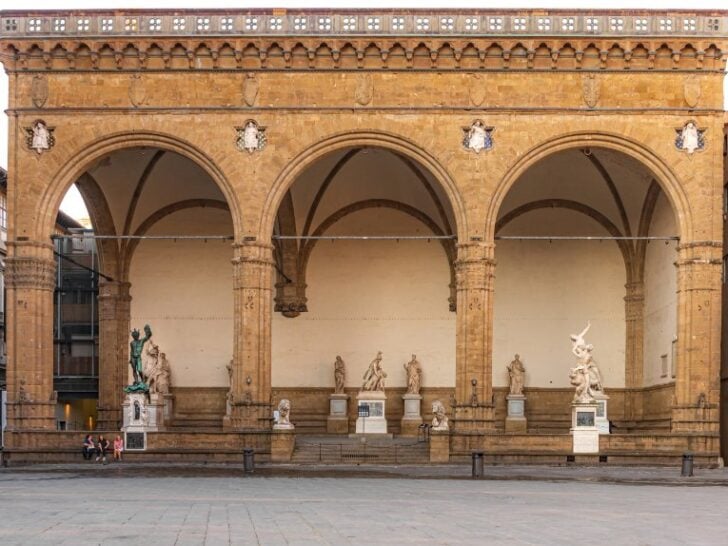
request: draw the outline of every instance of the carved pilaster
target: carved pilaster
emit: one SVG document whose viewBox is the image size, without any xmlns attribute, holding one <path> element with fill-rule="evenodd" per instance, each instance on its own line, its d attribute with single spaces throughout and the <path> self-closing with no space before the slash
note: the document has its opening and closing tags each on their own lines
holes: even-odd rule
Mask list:
<svg viewBox="0 0 728 546">
<path fill-rule="evenodd" d="M 456 382 L 453 425 L 456 430 L 485 430 L 494 428 L 492 381 L 492 339 L 493 287 L 495 264 L 493 257 L 493 245 L 479 244 L 462 244 L 458 246 L 458 258 L 456 262 L 457 309 L 456 330 Z"/>
<path fill-rule="evenodd" d="M 703 241 L 684 244 L 678 248 L 678 316 L 677 373 L 673 411 L 672 428 L 673 432 L 717 432 L 719 428 L 719 407 L 720 388 L 719 379 L 720 353 L 722 246 L 718 241 Z"/>
<path fill-rule="evenodd" d="M 271 325 L 274 264 L 272 256 L 273 246 L 254 242 L 246 242 L 235 247 L 235 257 L 232 262 L 234 270 L 234 349 L 230 409 L 230 414 L 225 417 L 224 424 L 226 428 L 255 430 L 270 429 L 271 412 Z"/>
<path fill-rule="evenodd" d="M 43 243 L 26 241 L 8 243 L 9 256 L 6 260 L 5 280 L 7 291 L 6 307 L 7 317 L 7 352 L 8 426 L 10 430 L 28 429 L 51 430 L 56 428 L 55 411 L 56 397 L 53 387 L 53 295 L 56 269 L 51 246 Z"/>
<path fill-rule="evenodd" d="M 626 294 L 624 298 L 625 304 L 626 335 L 625 350 L 625 385 L 628 390 L 625 400 L 625 419 L 630 420 L 639 420 L 642 416 L 641 395 L 638 391 L 643 385 L 644 351 L 644 283 L 639 281 L 625 284 Z"/>
<path fill-rule="evenodd" d="M 123 387 L 127 384 L 128 370 L 128 350 L 130 311 L 130 284 L 113 281 L 100 281 L 99 286 L 99 374 L 98 429 L 103 430 L 115 430 L 121 426 L 123 395 Z"/>
</svg>

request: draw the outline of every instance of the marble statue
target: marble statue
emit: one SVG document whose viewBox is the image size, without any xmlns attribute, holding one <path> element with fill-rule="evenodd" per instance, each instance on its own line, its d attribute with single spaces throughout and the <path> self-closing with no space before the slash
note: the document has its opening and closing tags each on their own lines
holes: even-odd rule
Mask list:
<svg viewBox="0 0 728 546">
<path fill-rule="evenodd" d="M 290 419 L 290 411 L 291 407 L 289 399 L 282 399 L 278 405 L 278 410 L 279 414 L 278 419 L 276 425 L 282 427 L 286 427 L 291 426 Z"/>
<path fill-rule="evenodd" d="M 334 365 L 335 394 L 343 394 L 345 386 L 345 364 L 342 358 L 337 355 Z"/>
<path fill-rule="evenodd" d="M 680 133 L 678 139 L 678 147 L 690 154 L 702 148 L 700 141 L 699 131 L 694 122 L 690 121 L 684 127 Z"/>
<path fill-rule="evenodd" d="M 382 368 L 381 364 L 382 356 L 382 352 L 379 351 L 374 360 L 370 363 L 368 368 L 363 377 L 364 381 L 362 387 L 362 391 L 384 391 L 386 374 Z"/>
<path fill-rule="evenodd" d="M 435 400 L 432 404 L 432 411 L 433 415 L 432 426 L 432 430 L 439 431 L 445 431 L 449 430 L 449 424 L 444 405 L 439 400 Z"/>
<path fill-rule="evenodd" d="M 148 373 L 144 372 L 148 378 L 148 385 L 151 394 L 169 394 L 171 383 L 171 369 L 165 353 L 160 353 L 157 345 L 150 341 L 151 346 L 148 351 L 155 353 L 155 364 Z"/>
<path fill-rule="evenodd" d="M 129 392 L 139 391 L 148 392 L 148 386 L 145 381 L 142 358 L 144 345 L 152 337 L 152 332 L 149 325 L 144 326 L 145 337 L 140 339 L 140 333 L 136 328 L 131 332 L 132 340 L 130 343 L 130 365 L 132 369 L 134 380 L 133 385 L 126 387 L 124 391 Z"/>
<path fill-rule="evenodd" d="M 39 154 L 43 151 L 50 149 L 50 134 L 48 129 L 44 122 L 39 120 L 34 123 L 32 127 L 32 133 L 31 148 Z"/>
<path fill-rule="evenodd" d="M 510 382 L 510 395 L 522 395 L 525 381 L 525 369 L 518 354 L 516 354 L 514 360 L 507 366 Z"/>
<path fill-rule="evenodd" d="M 412 354 L 412 360 L 403 365 L 407 375 L 407 394 L 419 394 L 421 386 L 421 380 L 422 370 L 420 364 L 417 360 L 415 354 Z"/>
<path fill-rule="evenodd" d="M 594 399 L 594 394 L 603 392 L 602 378 L 601 373 L 597 365 L 592 356 L 593 344 L 587 344 L 584 337 L 591 327 L 590 321 L 580 334 L 572 334 L 570 337 L 572 341 L 572 353 L 577 357 L 577 366 L 571 369 L 569 374 L 570 382 L 575 388 L 576 392 L 574 398 L 574 403 L 591 403 Z"/>
<path fill-rule="evenodd" d="M 251 153 L 262 150 L 266 143 L 265 128 L 261 127 L 253 120 L 248 120 L 243 127 L 236 127 L 237 133 L 236 145 L 239 150 Z"/>
<path fill-rule="evenodd" d="M 492 138 L 488 130 L 484 125 L 482 121 L 476 120 L 471 126 L 467 132 L 463 143 L 465 147 L 478 153 L 483 150 L 491 149 L 492 145 Z"/>
</svg>

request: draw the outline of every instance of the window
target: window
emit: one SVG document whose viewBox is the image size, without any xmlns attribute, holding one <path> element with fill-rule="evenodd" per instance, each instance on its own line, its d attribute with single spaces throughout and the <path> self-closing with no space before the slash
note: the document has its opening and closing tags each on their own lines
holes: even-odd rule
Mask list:
<svg viewBox="0 0 728 546">
<path fill-rule="evenodd" d="M 673 21 L 670 19 L 660 19 L 659 24 L 659 29 L 660 31 L 669 32 L 673 30 Z"/>
<path fill-rule="evenodd" d="M 611 32 L 620 32 L 624 30 L 624 19 L 622 18 L 612 17 L 609 23 Z"/>
<path fill-rule="evenodd" d="M 677 337 L 675 337 L 672 342 L 671 351 L 671 376 L 673 379 L 676 377 L 677 367 Z"/>
<path fill-rule="evenodd" d="M 258 28 L 258 19 L 255 17 L 249 17 L 245 19 L 245 30 L 250 31 L 256 31 Z M 272 30 L 280 30 L 282 27 L 282 22 L 280 18 L 272 18 L 269 23 L 269 28 Z"/>
<path fill-rule="evenodd" d="M 210 22 L 210 18 L 208 17 L 197 17 L 196 24 L 197 31 L 209 31 L 211 27 Z"/>
<path fill-rule="evenodd" d="M 661 378 L 666 378 L 668 375 L 668 354 L 664 354 L 660 356 L 661 362 Z"/>
<path fill-rule="evenodd" d="M 693 18 L 687 18 L 683 20 L 683 30 L 690 32 L 694 32 L 695 31 L 697 26 L 696 24 L 696 20 Z"/>
<path fill-rule="evenodd" d="M 172 22 L 173 24 L 173 30 L 178 31 L 184 31 L 186 26 L 186 22 L 185 18 L 179 17 L 175 17 Z"/>
<path fill-rule="evenodd" d="M 599 21 L 597 18 L 589 17 L 586 20 L 586 30 L 589 32 L 597 32 L 599 29 Z"/>
<path fill-rule="evenodd" d="M 417 31 L 429 31 L 430 27 L 430 22 L 429 18 L 423 17 L 417 17 L 415 21 L 415 26 Z"/>
<path fill-rule="evenodd" d="M 332 28 L 331 18 L 329 17 L 319 17 L 318 20 L 317 25 L 319 30 L 324 31 L 330 31 Z"/>
<path fill-rule="evenodd" d="M 503 29 L 503 18 L 501 17 L 490 17 L 489 20 L 489 29 L 498 31 Z"/>
<path fill-rule="evenodd" d="M 125 31 L 129 32 L 133 32 L 137 31 L 138 27 L 138 22 L 137 18 L 126 18 L 125 21 L 124 27 Z"/>
<path fill-rule="evenodd" d="M 57 18 L 59 19 L 54 19 L 53 24 L 53 28 L 54 32 L 64 32 L 66 28 L 66 20 L 61 18 Z"/>
<path fill-rule="evenodd" d="M 537 29 L 540 31 L 550 31 L 551 29 L 551 19 L 549 18 L 538 18 L 537 21 Z"/>
<path fill-rule="evenodd" d="M 90 27 L 90 20 L 87 18 L 82 18 L 77 20 L 77 30 L 80 32 L 85 32 L 89 31 Z"/>
<path fill-rule="evenodd" d="M 7 230 L 7 200 L 6 195 L 2 194 L 4 195 L 0 195 L 0 229 Z"/>
<path fill-rule="evenodd" d="M 405 18 L 400 16 L 396 16 L 392 18 L 392 30 L 399 31 L 405 30 L 404 29 L 405 23 L 404 19 Z"/>
<path fill-rule="evenodd" d="M 639 32 L 646 32 L 648 29 L 648 22 L 646 18 L 637 18 L 634 23 L 635 25 L 635 30 Z"/>
<path fill-rule="evenodd" d="M 720 19 L 714 18 L 709 18 L 707 24 L 707 29 L 710 31 L 716 31 L 720 30 Z"/>
<path fill-rule="evenodd" d="M 561 26 L 562 30 L 567 31 L 574 31 L 575 29 L 575 19 L 572 17 L 564 17 L 561 21 Z"/>
<path fill-rule="evenodd" d="M 451 17 L 442 17 L 440 20 L 440 26 L 441 30 L 446 31 L 452 31 L 454 28 L 454 19 Z"/>
<path fill-rule="evenodd" d="M 301 31 L 305 31 L 307 28 L 307 21 L 306 17 L 300 16 L 294 18 L 294 30 Z"/>
<path fill-rule="evenodd" d="M 513 19 L 513 30 L 518 31 L 522 31 L 526 30 L 526 18 L 524 17 L 517 17 Z"/>
<path fill-rule="evenodd" d="M 113 23 L 113 19 L 107 18 L 103 18 L 101 21 L 101 30 L 104 32 L 108 32 L 113 31 L 113 27 L 114 27 Z"/>
<path fill-rule="evenodd" d="M 467 17 L 465 20 L 465 30 L 470 31 L 477 31 L 479 27 L 479 23 L 477 18 L 475 17 Z"/>
<path fill-rule="evenodd" d="M 269 26 L 270 30 L 275 31 L 280 31 L 282 28 L 282 19 L 279 17 L 272 17 L 269 21 Z M 257 29 L 257 22 L 256 18 L 246 19 L 246 26 L 246 30 L 253 30 Z M 249 24 L 247 21 L 252 21 Z"/>
<path fill-rule="evenodd" d="M 367 29 L 371 31 L 376 31 L 380 30 L 381 26 L 380 19 L 379 17 L 369 17 L 367 20 Z"/>
<path fill-rule="evenodd" d="M 6 31 L 16 31 L 18 27 L 17 23 L 17 19 L 6 19 L 4 22 L 4 27 Z"/>
<path fill-rule="evenodd" d="M 42 27 L 42 23 L 41 19 L 36 18 L 32 18 L 28 20 L 28 31 L 31 32 L 40 32 Z"/>
<path fill-rule="evenodd" d="M 152 32 L 160 31 L 162 26 L 161 18 L 157 17 L 154 17 L 149 19 L 148 24 L 148 30 Z"/>
</svg>

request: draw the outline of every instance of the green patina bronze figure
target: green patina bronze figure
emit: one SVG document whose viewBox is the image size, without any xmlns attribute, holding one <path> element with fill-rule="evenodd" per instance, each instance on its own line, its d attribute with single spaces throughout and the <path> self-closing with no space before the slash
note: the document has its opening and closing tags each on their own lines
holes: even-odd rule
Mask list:
<svg viewBox="0 0 728 546">
<path fill-rule="evenodd" d="M 131 333 L 133 339 L 130 343 L 130 364 L 132 369 L 134 380 L 134 384 L 124 388 L 125 392 L 148 392 L 148 387 L 143 372 L 142 354 L 144 345 L 152 336 L 152 332 L 149 325 L 145 325 L 144 328 L 145 337 L 140 339 L 140 332 L 135 328 Z"/>
</svg>

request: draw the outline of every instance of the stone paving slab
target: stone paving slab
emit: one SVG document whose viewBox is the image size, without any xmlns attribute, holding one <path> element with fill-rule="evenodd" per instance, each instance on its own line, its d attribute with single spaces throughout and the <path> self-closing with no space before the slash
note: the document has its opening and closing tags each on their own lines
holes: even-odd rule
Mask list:
<svg viewBox="0 0 728 546">
<path fill-rule="evenodd" d="M 104 466 L 60 465 L 54 467 L 0 470 L 0 545 L 90 544 L 213 545 L 221 544 L 306 545 L 410 545 L 557 544 L 721 544 L 728 535 L 728 521 L 725 517 L 728 491 L 721 487 L 632 486 L 627 484 L 512 480 L 430 479 L 408 479 L 400 475 L 371 475 L 368 468 L 352 477 L 326 477 L 322 471 L 297 476 L 267 475 L 264 468 L 252 476 L 242 475 L 242 468 L 208 467 L 207 473 L 187 465 L 161 466 Z M 460 466 L 436 468 L 442 473 L 468 470 Z M 643 469 L 649 474 L 661 473 L 663 469 Z"/>
</svg>

